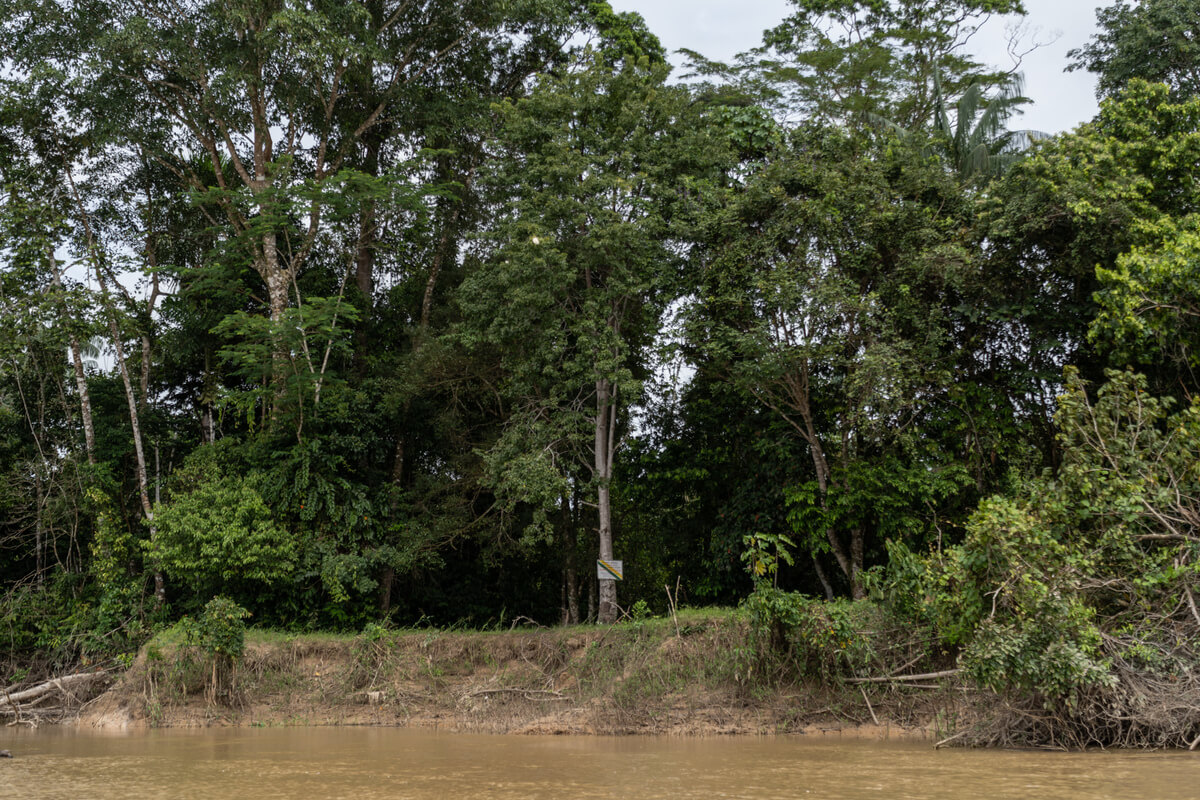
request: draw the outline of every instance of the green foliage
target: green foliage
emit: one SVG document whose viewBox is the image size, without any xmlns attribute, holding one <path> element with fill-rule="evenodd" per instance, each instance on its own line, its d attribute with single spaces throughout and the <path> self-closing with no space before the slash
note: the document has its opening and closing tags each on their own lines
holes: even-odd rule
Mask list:
<svg viewBox="0 0 1200 800">
<path fill-rule="evenodd" d="M 872 623 L 877 623 L 877 610 L 869 602 L 841 600 L 827 602 L 761 584 L 744 602 L 756 640 L 759 656 L 765 666 L 772 665 L 776 671 L 833 681 L 864 674 L 878 657 L 876 647 L 867 631 Z"/>
<path fill-rule="evenodd" d="M 973 477 L 962 461 L 962 438 L 946 423 L 961 405 L 959 379 L 974 369 L 971 340 L 958 337 L 970 324 L 946 297 L 955 297 L 975 269 L 965 217 L 969 206 L 961 183 L 904 139 L 881 141 L 814 124 L 793 129 L 787 141 L 762 167 L 729 188 L 705 220 L 705 269 L 697 278 L 698 301 L 687 309 L 687 334 L 699 357 L 762 407 L 776 414 L 796 440 L 800 474 L 791 480 L 789 521 L 798 543 L 812 555 L 833 554 L 853 594 L 861 597 L 864 563 L 887 536 L 921 537 L 930 531 L 929 508 L 960 514 Z M 976 445 L 981 427 L 969 410 Z M 982 417 L 990 427 L 999 415 Z"/>
<path fill-rule="evenodd" d="M 954 97 L 973 83 L 991 84 L 1005 79 L 1001 73 L 988 73 L 962 46 L 992 14 L 1024 13 L 1021 0 L 957 0 L 935 3 L 924 0 L 794 0 L 795 11 L 777 27 L 766 32 L 763 59 L 756 65 L 766 83 L 785 100 L 790 111 L 801 111 L 814 118 L 866 125 L 871 116 L 882 116 L 912 131 L 934 119 L 938 79 Z"/>
<path fill-rule="evenodd" d="M 220 463 L 220 449 L 202 448 L 193 453 L 188 462 L 176 474 L 172 498 L 156 507 L 154 520 L 155 536 L 145 544 L 146 554 L 171 576 L 186 586 L 193 597 L 209 594 L 217 588 L 227 587 L 244 596 L 256 587 L 263 588 L 278 585 L 290 579 L 296 565 L 296 543 L 279 525 L 259 494 L 243 476 L 232 474 Z"/>
<path fill-rule="evenodd" d="M 289 405 L 295 407 L 296 424 L 302 428 L 305 413 L 316 415 L 322 390 L 339 381 L 339 376 L 327 370 L 328 363 L 342 363 L 349 352 L 350 327 L 359 319 L 359 311 L 339 297 L 329 298 L 309 296 L 300 307 L 286 309 L 277 320 L 241 311 L 229 315 L 213 328 L 213 332 L 228 341 L 219 354 L 230 368 L 231 376 L 241 379 L 247 387 L 244 391 L 228 393 L 222 400 L 254 424 L 255 409 L 276 398 L 263 384 L 272 377 L 272 355 L 282 347 L 293 355 L 289 360 L 286 379 Z"/>
<path fill-rule="evenodd" d="M 772 586 L 777 585 L 778 574 L 781 563 L 790 566 L 795 562 L 790 550 L 795 546 L 791 539 L 781 534 L 757 533 L 743 536 L 744 550 L 740 556 L 758 587 L 770 582 Z"/>
<path fill-rule="evenodd" d="M 794 441 L 783 422 L 708 369 L 699 370 L 677 400 L 670 394 L 645 413 L 643 429 L 620 455 L 614 493 L 626 561 L 636 565 L 621 586 L 632 595 L 665 599 L 664 585 L 674 586 L 677 580 L 690 602 L 735 602 L 751 590 L 753 582 L 739 559 L 744 550 L 743 537 L 756 531 L 787 531 L 782 490 L 804 466 L 807 455 Z M 803 558 L 799 567 L 784 565 L 779 584 L 818 592 L 819 586 Z"/>
<path fill-rule="evenodd" d="M 631 607 L 628 614 L 635 623 L 645 622 L 647 620 L 652 619 L 654 615 L 650 608 L 648 603 L 643 599 L 639 599 Z"/>
<path fill-rule="evenodd" d="M 1187 308 L 1189 270 L 1175 270 L 1188 250 L 1189 219 L 1200 209 L 1192 168 L 1200 148 L 1200 107 L 1195 99 L 1173 99 L 1165 86 L 1132 81 L 1118 94 L 1103 101 L 1098 118 L 1072 132 L 1042 143 L 991 187 L 981 203 L 988 245 L 980 276 L 972 282 L 975 334 L 989 342 L 989 366 L 982 385 L 997 385 L 1005 395 L 1030 397 L 1037 410 L 1026 419 L 1039 433 L 1034 439 L 1048 467 L 1058 460 L 1051 420 L 1055 410 L 1053 391 L 1066 365 L 1077 367 L 1086 380 L 1101 382 L 1104 366 L 1133 366 L 1147 375 L 1155 393 L 1179 395 L 1194 382 L 1183 367 L 1188 356 L 1168 337 L 1178 331 L 1185 349 L 1190 341 L 1181 315 L 1172 310 L 1178 292 Z"/>
<path fill-rule="evenodd" d="M 107 494 L 98 485 L 87 489 L 87 496 L 96 524 L 94 537 L 91 544 L 92 554 L 90 573 L 95 580 L 100 597 L 96 611 L 98 625 L 104 629 L 120 629 L 130 625 L 137 627 L 145 598 L 144 579 L 138 572 L 137 567 L 140 563 L 144 544 L 121 520 Z M 129 637 L 136 642 L 137 633 Z"/>
<path fill-rule="evenodd" d="M 918 458 L 907 459 L 902 452 L 874 460 L 863 459 L 834 471 L 832 484 L 822 497 L 816 480 L 784 488 L 788 523 L 800 542 L 811 552 L 829 553 L 828 530 L 871 529 L 884 541 L 922 541 L 930 532 L 930 509 L 937 509 L 971 485 L 971 477 L 963 464 L 953 462 L 932 467 Z"/>
<path fill-rule="evenodd" d="M 595 523 L 627 563 L 635 638 L 649 630 L 665 584 L 695 600 L 747 601 L 762 668 L 835 680 L 933 660 L 929 627 L 977 684 L 1060 708 L 1145 695 L 1128 676 L 1170 683 L 1191 675 L 1200 641 L 1196 612 L 1200 319 L 1200 101 L 1196 98 L 1193 0 L 1124 1 L 1101 13 L 1101 34 L 1074 57 L 1100 74 L 1105 101 L 1095 121 L 1035 146 L 1018 164 L 1005 121 L 1021 102 L 1019 83 L 974 61 L 965 45 L 988 14 L 1021 13 L 1020 0 L 794 0 L 790 16 L 732 68 L 694 57 L 702 74 L 726 84 L 672 86 L 662 45 L 639 17 L 590 0 L 430 0 L 360 4 L 189 4 L 164 18 L 135 3 L 0 1 L 0 310 L 0 614 L 10 651 L 50 653 L 55 663 L 131 652 L 152 626 L 222 595 L 186 624 L 191 674 L 216 696 L 233 691 L 245 614 L 290 628 L 362 630 L 363 655 L 389 647 L 388 621 L 552 620 L 590 595 Z M 821 604 L 790 588 L 886 601 Z M 165 573 L 168 604 L 147 608 L 155 575 Z M 102 296 L 77 281 L 81 266 L 110 282 Z M 726 665 L 745 674 L 751 659 L 740 649 Z M 144 521 L 142 492 L 163 498 Z"/>
<path fill-rule="evenodd" d="M 1142 0 L 1132 3 L 1127 0 L 1118 0 L 1111 5 L 1097 10 L 1098 31 L 1085 46 L 1067 52 L 1074 60 L 1067 70 L 1085 69 L 1098 75 L 1098 95 L 1109 96 L 1119 94 L 1131 79 L 1167 84 L 1176 97 L 1185 98 L 1200 94 L 1200 43 L 1196 36 L 1196 21 L 1200 16 L 1200 4 L 1193 0 Z"/>
<path fill-rule="evenodd" d="M 188 644 L 199 648 L 207 657 L 231 665 L 241 660 L 245 647 L 245 620 L 251 616 L 250 612 L 226 597 L 214 597 L 204 605 L 203 610 L 197 618 L 185 618 L 180 625 Z"/>
<path fill-rule="evenodd" d="M 601 38 L 600 51 L 612 67 L 622 60 L 636 62 L 642 58 L 656 64 L 663 64 L 666 60 L 666 53 L 657 37 L 649 31 L 640 15 L 630 12 L 615 13 L 608 2 L 601 0 L 590 0 L 587 4 L 587 15 Z"/>
<path fill-rule="evenodd" d="M 971 83 L 954 103 L 954 121 L 952 125 L 949 113 L 950 99 L 941 96 L 939 82 L 935 103 L 934 146 L 958 174 L 965 180 L 977 179 L 981 176 L 999 176 L 1023 155 L 1020 151 L 1021 136 L 1006 129 L 1006 122 L 1029 100 L 1022 95 L 1023 85 L 1018 77 L 1002 83 L 994 96 L 986 96 L 980 83 Z M 1043 138 L 1047 135 L 1027 133 L 1023 135 Z"/>
<path fill-rule="evenodd" d="M 226 597 L 212 597 L 197 618 L 185 617 L 176 626 L 183 635 L 185 643 L 183 656 L 172 668 L 176 678 L 181 680 L 187 692 L 187 676 L 194 658 L 203 675 L 206 699 L 211 703 L 235 704 L 239 702 L 237 670 L 245 649 L 245 621 L 251 613 Z M 150 664 L 150 671 L 157 671 L 158 665 Z"/>
<path fill-rule="evenodd" d="M 1039 513 L 1000 498 L 984 502 L 969 523 L 967 537 L 961 546 L 949 550 L 934 598 L 948 641 L 961 637 L 964 650 L 961 659 L 976 680 L 998 690 L 1037 691 L 1056 701 L 1070 697 L 1079 689 L 1111 683 L 1107 664 L 1100 652 L 1100 632 L 1095 623 L 1095 612 L 1076 591 L 1080 576 L 1090 573 L 1089 554 L 1062 541 L 1062 533 Z"/>
<path fill-rule="evenodd" d="M 1191 374 L 1200 363 L 1200 336 L 1196 322 L 1200 315 L 1200 272 L 1195 266 L 1200 260 L 1200 215 L 1190 214 L 1180 219 L 1166 219 L 1160 224 L 1161 238 L 1152 244 L 1135 247 L 1119 257 L 1114 268 L 1097 267 L 1101 288 L 1097 295 L 1099 311 L 1089 330 L 1091 337 L 1111 348 L 1118 359 L 1141 364 L 1167 360 L 1179 374 Z"/>
<path fill-rule="evenodd" d="M 964 542 L 920 559 L 903 547 L 893 546 L 893 569 L 884 584 L 898 610 L 934 623 L 946 643 L 961 645 L 960 664 L 979 682 L 998 690 L 1035 694 L 1051 706 L 1074 706 L 1085 691 L 1112 688 L 1131 677 L 1131 668 L 1166 676 L 1183 669 L 1196 620 L 1182 609 L 1198 572 L 1196 546 L 1177 526 L 1184 520 L 1200 519 L 1200 469 L 1195 455 L 1200 445 L 1200 406 L 1170 413 L 1170 403 L 1148 395 L 1145 377 L 1128 372 L 1110 372 L 1094 403 L 1076 373 L 1069 373 L 1058 416 L 1064 461 L 1057 474 L 1032 481 L 1015 497 L 994 497 L 981 504 L 969 522 Z"/>
</svg>

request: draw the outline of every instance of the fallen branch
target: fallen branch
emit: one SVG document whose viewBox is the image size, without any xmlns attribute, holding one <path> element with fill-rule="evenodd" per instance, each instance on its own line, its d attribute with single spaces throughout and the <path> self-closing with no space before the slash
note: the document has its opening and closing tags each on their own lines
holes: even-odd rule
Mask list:
<svg viewBox="0 0 1200 800">
<path fill-rule="evenodd" d="M 1186 599 L 1188 603 L 1191 613 L 1198 623 L 1200 623 L 1200 610 L 1198 610 L 1196 602 L 1190 587 L 1185 585 L 1184 589 Z M 1193 748 L 1188 749 L 1194 749 L 1194 745 Z"/>
<path fill-rule="evenodd" d="M 860 685 L 859 687 L 867 707 L 871 715 L 873 721 L 876 726 L 880 724 L 867 695 L 864 687 Z"/>
<path fill-rule="evenodd" d="M 951 677 L 960 673 L 961 669 L 953 669 L 936 672 L 907 675 L 877 677 L 855 678 L 848 679 L 848 683 L 856 684 L 869 683 L 910 682 Z"/>
<path fill-rule="evenodd" d="M 37 726 L 39 720 L 46 720 L 59 721 L 67 715 L 68 709 L 61 706 L 53 706 L 46 708 L 11 707 L 0 708 L 0 717 L 14 717 L 5 727 L 11 727 L 22 724 Z"/>
<path fill-rule="evenodd" d="M 6 705 L 15 707 L 20 702 L 36 699 L 56 690 L 60 691 L 66 696 L 72 696 L 66 687 L 88 682 L 107 675 L 106 671 L 101 670 L 96 672 L 80 673 L 56 678 L 18 692 L 5 693 L 4 699 L 0 701 L 0 706 Z"/>
<path fill-rule="evenodd" d="M 677 575 L 677 580 L 674 597 L 672 597 L 671 591 L 669 585 L 664 585 L 668 599 L 669 607 L 676 631 L 676 638 L 680 637 L 680 629 L 677 614 L 677 601 L 679 593 L 681 577 Z"/>
<path fill-rule="evenodd" d="M 938 749 L 956 740 L 965 735 L 968 731 L 964 729 L 964 730 L 943 739 L 934 744 L 934 748 Z"/>
<path fill-rule="evenodd" d="M 571 698 L 556 691 L 546 690 L 538 690 L 502 687 L 501 688 L 477 690 L 463 696 L 463 700 L 477 697 L 501 694 L 519 694 L 527 699 L 558 700 L 569 701 Z"/>
</svg>

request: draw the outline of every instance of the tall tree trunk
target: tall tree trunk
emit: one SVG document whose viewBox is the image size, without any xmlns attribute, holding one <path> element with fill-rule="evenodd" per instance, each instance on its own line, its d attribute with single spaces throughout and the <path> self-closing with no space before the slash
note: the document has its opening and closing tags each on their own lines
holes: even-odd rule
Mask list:
<svg viewBox="0 0 1200 800">
<path fill-rule="evenodd" d="M 44 497 L 44 488 L 41 473 L 41 465 L 34 470 L 35 498 L 35 559 L 36 581 L 39 586 L 43 585 L 44 579 L 44 555 L 45 545 L 44 538 L 45 534 L 44 509 L 45 504 Z"/>
<path fill-rule="evenodd" d="M 144 516 L 151 526 L 151 538 L 154 538 L 155 530 L 153 526 L 153 509 L 149 498 L 147 468 L 140 426 L 139 404 L 130 376 L 116 316 L 101 269 L 97 266 L 96 273 L 109 318 L 109 325 L 117 363 L 126 395 L 136 459 L 136 475 L 140 501 Z M 165 587 L 162 573 L 156 564 L 154 575 L 156 601 L 161 604 L 165 599 Z"/>
<path fill-rule="evenodd" d="M 76 387 L 79 397 L 82 422 L 84 430 L 86 457 L 89 465 L 95 465 L 95 436 L 89 392 L 78 337 L 73 331 L 68 338 Z M 61 275 L 57 261 L 52 250 L 48 250 L 47 259 L 52 271 L 52 285 L 57 290 L 62 290 Z M 59 308 L 66 323 L 66 308 Z"/>
<path fill-rule="evenodd" d="M 155 534 L 153 523 L 153 509 L 149 498 L 147 468 L 140 426 L 139 404 L 130 376 L 116 316 L 102 271 L 97 264 L 96 273 L 109 318 L 109 325 L 117 363 L 126 395 L 136 459 L 136 475 L 140 500 L 144 516 L 151 526 L 151 540 Z M 162 604 L 165 600 L 165 585 L 161 569 L 155 564 L 154 579 L 156 603 Z"/>
<path fill-rule="evenodd" d="M 381 613 L 386 614 L 390 611 L 391 605 L 391 598 L 394 584 L 395 572 L 394 568 L 389 565 L 384 567 L 380 581 L 379 596 L 379 609 Z"/>
<path fill-rule="evenodd" d="M 567 624 L 579 624 L 578 574 L 576 560 L 576 540 L 575 521 L 569 498 L 565 493 L 561 499 L 560 517 L 562 528 L 564 602 L 563 607 L 563 621 Z"/>
<path fill-rule="evenodd" d="M 832 585 L 828 579 L 818 557 L 817 553 L 813 552 L 811 557 L 818 578 L 823 588 L 825 595 L 827 601 L 833 601 L 835 597 Z"/>
<path fill-rule="evenodd" d="M 371 343 L 369 332 L 372 315 L 374 288 L 374 268 L 378 235 L 376 205 L 374 199 L 367 199 L 363 204 L 360 215 L 355 257 L 355 283 L 361 299 L 363 313 L 355 335 L 354 366 L 359 379 L 366 377 L 367 369 L 367 359 Z M 379 154 L 382 146 L 383 132 L 380 128 L 364 137 L 365 156 L 362 168 L 365 173 L 376 178 L 379 172 Z"/>
<path fill-rule="evenodd" d="M 126 394 L 136 459 L 136 475 L 140 500 L 144 516 L 151 526 L 151 538 L 154 538 L 153 511 L 149 497 L 146 461 L 140 427 L 139 403 L 130 377 L 116 312 L 103 268 L 100 262 L 98 245 L 91 227 L 90 220 L 68 171 L 67 175 L 85 232 L 89 252 L 107 317 L 118 368 Z M 154 573 L 155 599 L 161 605 L 165 600 L 165 587 L 162 573 L 156 564 Z"/>
<path fill-rule="evenodd" d="M 211 444 L 215 442 L 215 415 L 214 402 L 217 394 L 216 383 L 211 364 L 212 356 L 210 349 L 205 347 L 204 358 L 204 374 L 201 395 L 199 399 L 200 411 L 201 441 L 206 444 Z"/>
<path fill-rule="evenodd" d="M 95 436 L 89 392 L 80 349 L 77 337 L 73 333 L 69 339 L 74 375 L 79 398 L 82 421 L 84 431 L 86 455 L 89 465 L 95 465 Z"/>
<path fill-rule="evenodd" d="M 149 391 L 152 352 L 150 337 L 144 333 L 140 338 L 140 353 L 141 359 L 139 379 L 141 409 L 146 410 L 150 406 Z"/>
<path fill-rule="evenodd" d="M 596 383 L 597 407 L 595 420 L 594 471 L 597 484 L 597 501 L 599 521 L 599 558 L 606 561 L 613 560 L 611 501 L 611 482 L 615 436 L 616 388 L 606 378 L 599 378 Z M 604 578 L 599 580 L 599 598 L 598 621 L 603 624 L 616 622 L 618 612 L 616 584 L 615 580 Z"/>
<path fill-rule="evenodd" d="M 853 599 L 861 599 L 865 594 L 861 579 L 863 539 L 861 528 L 851 532 L 851 545 L 849 553 L 834 527 L 830 526 L 825 529 L 826 537 L 838 565 L 850 583 Z M 806 405 L 802 411 L 810 451 L 817 477 L 821 509 L 828 510 L 827 498 L 831 473 L 826 455 L 820 439 L 816 432 L 811 416 Z M 823 583 L 828 584 L 822 577 Z"/>
<path fill-rule="evenodd" d="M 443 201 L 454 205 L 447 213 L 443 207 L 441 231 L 423 294 L 420 321 L 422 336 L 427 332 L 431 317 L 434 294 L 442 271 L 446 263 L 457 257 L 457 232 L 463 206 L 466 201 L 466 194 L 470 189 L 473 177 L 473 165 L 464 178 L 463 197 Z"/>
<path fill-rule="evenodd" d="M 289 304 L 289 293 L 290 275 L 280 264 L 276 232 L 272 231 L 263 235 L 261 242 L 262 252 L 257 269 L 267 287 L 270 319 L 275 323 L 279 323 Z M 275 356 L 286 359 L 289 354 L 281 339 L 275 342 Z"/>
<path fill-rule="evenodd" d="M 865 589 L 862 578 L 864 542 L 864 531 L 862 527 L 854 527 L 850 533 L 851 538 L 850 545 L 850 578 L 852 598 L 857 600 L 866 598 Z"/>
</svg>

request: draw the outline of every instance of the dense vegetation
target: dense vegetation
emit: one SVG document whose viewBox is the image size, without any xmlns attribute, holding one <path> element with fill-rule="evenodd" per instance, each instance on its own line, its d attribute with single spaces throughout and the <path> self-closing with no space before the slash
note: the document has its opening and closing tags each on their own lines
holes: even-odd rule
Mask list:
<svg viewBox="0 0 1200 800">
<path fill-rule="evenodd" d="M 1012 129 L 1023 99 L 1018 75 L 975 62 L 966 45 L 989 14 L 1022 14 L 1021 0 L 794 0 L 794 13 L 730 66 L 690 53 L 690 79 L 672 83 L 666 52 L 638 16 L 585 0 L 204 1 L 0 0 L 0 635 L 11 654 L 63 663 L 129 651 L 156 628 L 225 598 L 266 626 L 357 631 L 370 624 L 612 621 L 636 601 L 664 608 L 672 586 L 688 604 L 735 604 L 747 598 L 777 651 L 847 613 L 842 599 L 871 600 L 1020 711 L 993 740 L 1188 743 L 1200 734 L 1200 614 L 1195 596 L 1200 560 L 1200 185 L 1199 8 L 1194 0 L 1117 1 L 1072 66 L 1098 72 L 1104 100 L 1097 118 L 1056 137 Z M 595 558 L 624 559 L 624 582 L 596 581 Z M 808 658 L 822 669 L 852 669 L 848 656 Z"/>
</svg>

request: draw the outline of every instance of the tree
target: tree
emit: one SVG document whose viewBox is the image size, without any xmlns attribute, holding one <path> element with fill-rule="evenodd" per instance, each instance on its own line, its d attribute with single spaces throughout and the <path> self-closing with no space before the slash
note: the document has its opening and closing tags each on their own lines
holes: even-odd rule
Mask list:
<svg viewBox="0 0 1200 800">
<path fill-rule="evenodd" d="M 667 244 L 668 230 L 661 203 L 671 184 L 672 150 L 680 140 L 676 127 L 682 93 L 664 86 L 667 69 L 655 42 L 643 32 L 641 40 L 656 58 L 587 49 L 567 71 L 541 79 L 528 98 L 502 106 L 505 153 L 491 179 L 502 211 L 489 237 L 496 249 L 467 279 L 461 299 L 469 342 L 500 344 L 507 375 L 506 395 L 513 408 L 503 435 L 489 456 L 500 496 L 533 504 L 542 514 L 572 495 L 571 482 L 581 481 L 597 510 L 599 558 L 613 558 L 612 485 L 616 455 L 631 405 L 640 395 L 645 350 L 655 336 L 675 258 Z M 617 616 L 615 582 L 600 582 L 599 620 L 612 623 Z"/>
<path fill-rule="evenodd" d="M 962 469 L 938 450 L 936 427 L 934 407 L 946 402 L 955 375 L 953 291 L 970 261 L 962 225 L 963 202 L 957 180 L 897 140 L 872 145 L 845 131 L 814 125 L 796 129 L 784 146 L 715 207 L 705 238 L 704 265 L 689 323 L 689 337 L 704 359 L 720 366 L 730 379 L 783 419 L 808 450 L 812 466 L 807 480 L 792 489 L 790 521 L 812 553 L 831 552 L 856 598 L 864 595 L 862 576 L 868 545 L 889 535 L 909 536 L 921 529 L 924 504 L 939 504 L 965 481 Z"/>
<path fill-rule="evenodd" d="M 1099 30 L 1085 46 L 1067 52 L 1073 60 L 1067 71 L 1085 69 L 1098 75 L 1097 93 L 1101 98 L 1118 95 L 1131 79 L 1138 78 L 1152 83 L 1161 82 L 1168 85 L 1176 99 L 1185 99 L 1200 94 L 1200 39 L 1197 35 L 1197 21 L 1200 17 L 1200 3 L 1195 0 L 1140 0 L 1135 3 L 1119 0 L 1110 6 L 1096 10 Z"/>
<path fill-rule="evenodd" d="M 453 79 L 455 60 L 486 49 L 490 36 L 505 34 L 508 19 L 490 0 L 461 3 L 299 3 L 258 0 L 230 3 L 145 2 L 80 4 L 61 14 L 56 3 L 30 3 L 6 18 L 12 64 L 32 81 L 61 85 L 70 95 L 64 102 L 77 112 L 73 121 L 97 149 L 103 146 L 166 167 L 208 210 L 210 224 L 225 226 L 225 236 L 238 245 L 225 251 L 248 260 L 263 283 L 273 345 L 272 381 L 279 392 L 286 377 L 291 325 L 283 319 L 288 307 L 300 304 L 299 279 L 331 232 L 329 217 L 345 207 L 348 195 L 357 192 L 368 206 L 376 184 L 347 175 L 360 161 L 357 150 L 365 142 L 377 152 L 404 108 L 441 81 Z M 370 249 L 370 241 L 350 242 L 360 255 Z M 368 170 L 378 168 L 368 155 Z"/>
<path fill-rule="evenodd" d="M 231 475 L 223 467 L 217 445 L 198 448 L 173 477 L 170 501 L 156 505 L 155 522 L 158 528 L 157 536 L 146 545 L 150 558 L 181 584 L 180 601 L 202 602 L 219 593 L 251 603 L 257 599 L 252 593 L 290 580 L 297 558 L 296 548 L 290 536 L 278 526 L 262 498 L 245 476 Z"/>
<path fill-rule="evenodd" d="M 1001 694 L 1007 708 L 981 727 L 976 737 L 992 744 L 1180 746 L 1193 742 L 1198 716 L 1190 698 L 1200 691 L 1200 681 L 1191 668 L 1200 616 L 1194 589 L 1199 573 L 1193 532 L 1200 519 L 1200 497 L 1196 455 L 1200 428 L 1197 404 L 1174 411 L 1172 401 L 1152 396 L 1145 377 L 1128 371 L 1108 371 L 1105 384 L 1093 390 L 1069 369 L 1056 419 L 1063 452 L 1061 469 L 1027 482 L 1009 496 L 986 499 L 969 521 L 964 541 L 918 562 L 898 551 L 891 578 L 894 597 L 935 624 L 946 643 L 961 646 L 959 663 L 975 680 Z"/>
<path fill-rule="evenodd" d="M 744 62 L 758 75 L 767 96 L 775 95 L 784 113 L 821 121 L 839 121 L 852 125 L 868 125 L 872 116 L 886 118 L 910 131 L 933 120 L 940 95 L 961 96 L 973 82 L 987 89 L 1007 79 L 1005 72 L 987 72 L 962 49 L 991 14 L 1025 13 L 1022 0 L 792 0 L 797 10 L 780 25 L 766 33 L 764 47 Z"/>
<path fill-rule="evenodd" d="M 1012 132 L 1006 129 L 1006 122 L 1028 99 L 1022 96 L 1022 80 L 1014 77 L 1003 83 L 993 96 L 986 96 L 980 83 L 970 83 L 955 103 L 953 123 L 948 112 L 949 100 L 938 93 L 935 108 L 934 147 L 942 152 L 948 163 L 965 181 L 998 176 L 1023 156 L 1022 147 L 1033 140 L 1047 138 L 1044 134 L 1031 131 Z"/>
<path fill-rule="evenodd" d="M 1029 367 L 1027 397 L 1041 397 L 1042 415 L 1048 427 L 1063 366 L 1074 365 L 1089 382 L 1102 383 L 1104 366 L 1135 365 L 1146 374 L 1156 394 L 1180 394 L 1191 382 L 1182 361 L 1164 360 L 1132 326 L 1167 322 L 1158 312 L 1135 319 L 1127 314 L 1145 302 L 1178 302 L 1165 292 L 1187 288 L 1162 282 L 1176 280 L 1151 264 L 1190 226 L 1188 220 L 1200 207 L 1191 167 L 1200 149 L 1200 109 L 1195 100 L 1173 101 L 1167 87 L 1134 80 L 1121 94 L 1103 101 L 1097 119 L 1043 144 L 989 189 L 983 219 L 989 243 L 986 262 L 992 281 L 977 286 L 999 293 L 993 300 L 979 300 L 995 314 L 993 333 L 1017 346 L 996 343 L 992 350 L 1014 360 L 1003 370 L 1015 378 Z M 1144 290 L 1154 283 L 1163 294 L 1148 299 Z"/>
</svg>

